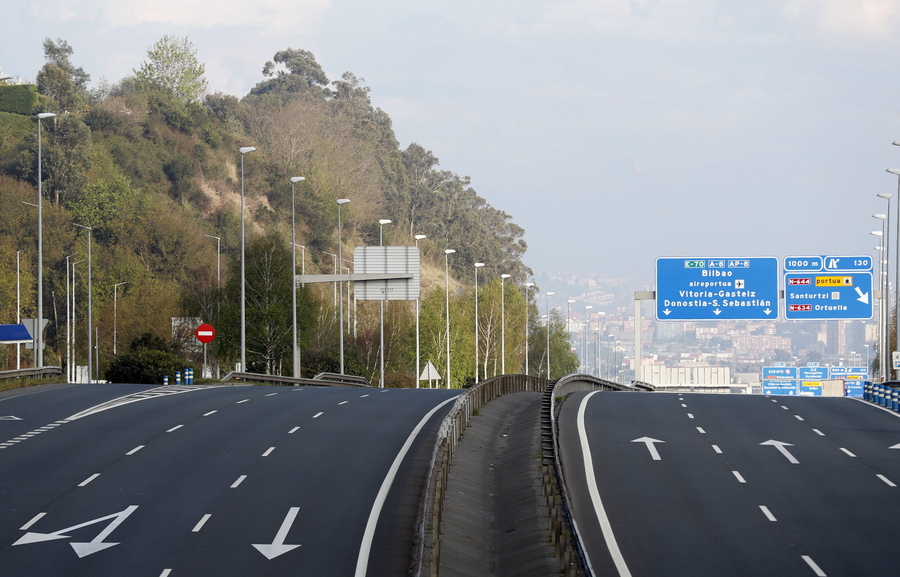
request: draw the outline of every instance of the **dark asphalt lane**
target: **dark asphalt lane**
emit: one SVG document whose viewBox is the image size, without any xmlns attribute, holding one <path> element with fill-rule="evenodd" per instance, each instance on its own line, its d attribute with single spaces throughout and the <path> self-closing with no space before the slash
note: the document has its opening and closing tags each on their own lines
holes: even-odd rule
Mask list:
<svg viewBox="0 0 900 577">
<path fill-rule="evenodd" d="M 354 575 L 366 524 L 379 489 L 396 455 L 426 412 L 457 393 L 448 391 L 228 386 L 152 398 L 113 408 L 66 423 L 0 451 L 0 568 L 12 575 L 146 575 L 150 576 L 207 575 Z M 423 428 L 402 464 L 376 529 L 367 575 L 397 575 L 406 571 L 412 544 L 413 525 L 425 467 L 424 453 L 430 454 L 437 424 L 450 407 L 447 403 Z M 15 409 L 15 400 L 8 401 L 5 410 Z M 49 408 L 54 400 L 50 394 L 44 401 Z"/>
<path fill-rule="evenodd" d="M 886 537 L 900 532 L 900 449 L 889 449 L 900 441 L 900 418 L 852 399 L 675 394 L 600 393 L 574 395 L 562 405 L 559 422 L 560 454 L 579 529 L 587 540 L 592 563 L 601 575 L 887 575 L 900 573 L 900 560 L 889 547 L 880 547 Z M 591 496 L 577 428 L 577 413 L 586 400 L 584 422 L 600 502 L 612 529 L 604 533 Z M 610 551 L 622 553 L 618 565 Z"/>
</svg>

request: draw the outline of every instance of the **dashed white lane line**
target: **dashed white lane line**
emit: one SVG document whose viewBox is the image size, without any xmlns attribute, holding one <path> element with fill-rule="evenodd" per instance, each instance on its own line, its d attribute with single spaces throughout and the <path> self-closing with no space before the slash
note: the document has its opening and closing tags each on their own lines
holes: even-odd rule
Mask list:
<svg viewBox="0 0 900 577">
<path fill-rule="evenodd" d="M 694 415 L 691 413 L 687 413 L 688 418 L 690 419 L 694 419 Z"/>
<path fill-rule="evenodd" d="M 100 476 L 100 474 L 99 473 L 95 473 L 83 481 L 77 486 L 79 487 L 83 487 L 85 486 Z"/>
<path fill-rule="evenodd" d="M 291 429 L 288 434 L 292 434 L 296 432 L 296 431 L 300 429 L 300 427 L 298 426 Z"/>
<path fill-rule="evenodd" d="M 343 401 L 337 404 L 339 405 L 343 405 L 348 403 L 350 401 L 345 401 L 347 400 Z"/>
<path fill-rule="evenodd" d="M 696 427 L 696 428 L 701 434 L 705 434 L 706 433 L 704 429 L 701 427 Z"/>
<path fill-rule="evenodd" d="M 235 403 L 237 404 L 241 404 L 249 401 L 251 399 L 244 399 L 242 400 Z"/>
<path fill-rule="evenodd" d="M 777 520 L 767 507 L 763 505 L 758 506 L 760 509 L 767 518 L 768 520 L 773 522 L 777 521 Z"/>
<path fill-rule="evenodd" d="M 809 565 L 809 566 L 813 571 L 817 577 L 827 577 L 827 574 L 808 556 L 804 555 L 800 557 Z"/>
<path fill-rule="evenodd" d="M 363 394 L 365 395 L 361 395 L 360 398 L 365 398 L 371 396 L 368 394 Z"/>
<path fill-rule="evenodd" d="M 34 517 L 28 522 L 19 529 L 23 531 L 28 529 L 38 521 L 46 515 L 46 512 L 41 512 Z"/>
<path fill-rule="evenodd" d="M 713 450 L 717 453 L 722 455 L 722 451 L 718 445 L 712 445 Z"/>
<path fill-rule="evenodd" d="M 839 449 L 846 454 L 851 457 L 855 457 L 857 456 L 847 449 L 842 447 L 842 448 Z"/>
<path fill-rule="evenodd" d="M 316 414 L 311 418 L 315 419 L 324 414 L 324 412 L 320 412 Z"/>
<path fill-rule="evenodd" d="M 172 569 L 170 568 L 166 568 L 168 569 L 163 570 L 159 577 L 169 577 L 169 574 L 170 576 Z"/>
<path fill-rule="evenodd" d="M 216 413 L 218 411 L 216 410 L 212 410 L 208 412 L 203 414 L 202 416 L 205 417 L 210 416 Z"/>
<path fill-rule="evenodd" d="M 132 455 L 136 453 L 140 450 L 146 446 L 144 445 L 138 445 L 130 451 L 125 454 L 131 456 Z"/>
<path fill-rule="evenodd" d="M 888 478 L 881 474 L 877 474 L 876 476 L 886 484 L 891 487 L 896 487 L 896 484 L 889 480 Z"/>
<path fill-rule="evenodd" d="M 274 445 L 273 447 L 268 448 L 262 455 L 262 457 L 266 457 L 270 455 L 275 449 Z"/>
<path fill-rule="evenodd" d="M 183 427 L 184 426 L 183 424 L 179 424 L 179 425 L 173 427 L 167 430 L 166 432 L 169 433 L 173 432 Z"/>
<path fill-rule="evenodd" d="M 265 395 L 267 397 L 274 396 L 278 394 L 278 392 L 275 392 Z"/>
<path fill-rule="evenodd" d="M 819 429 L 813 428 L 815 429 L 811 429 L 818 435 L 821 436 L 825 436 L 825 434 L 821 431 Z"/>
<path fill-rule="evenodd" d="M 247 477 L 247 475 L 242 475 L 238 477 L 238 479 L 229 487 L 232 488 L 237 488 Z"/>
<path fill-rule="evenodd" d="M 200 520 L 194 527 L 192 530 L 193 533 L 199 532 L 212 515 L 210 514 L 205 514 Z"/>
<path fill-rule="evenodd" d="M 797 415 L 794 415 L 796 419 L 800 421 L 804 421 L 804 420 L 801 416 Z"/>
<path fill-rule="evenodd" d="M 746 481 L 738 471 L 732 471 L 733 475 L 735 476 L 739 483 L 746 483 Z"/>
</svg>

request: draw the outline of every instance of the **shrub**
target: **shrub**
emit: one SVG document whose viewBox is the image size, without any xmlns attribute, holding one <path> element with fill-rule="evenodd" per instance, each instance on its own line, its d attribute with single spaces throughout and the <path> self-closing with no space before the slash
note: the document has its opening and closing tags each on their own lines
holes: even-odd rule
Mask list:
<svg viewBox="0 0 900 577">
<path fill-rule="evenodd" d="M 155 384 L 162 384 L 164 375 L 168 375 L 171 383 L 175 382 L 175 372 L 184 369 L 187 364 L 182 358 L 167 352 L 142 348 L 138 348 L 116 358 L 110 365 L 106 372 L 106 378 L 109 382 L 122 383 Z"/>
<path fill-rule="evenodd" d="M 32 115 L 38 100 L 38 94 L 36 85 L 12 85 L 10 86 L 0 86 L 0 111 L 28 115 Z"/>
</svg>

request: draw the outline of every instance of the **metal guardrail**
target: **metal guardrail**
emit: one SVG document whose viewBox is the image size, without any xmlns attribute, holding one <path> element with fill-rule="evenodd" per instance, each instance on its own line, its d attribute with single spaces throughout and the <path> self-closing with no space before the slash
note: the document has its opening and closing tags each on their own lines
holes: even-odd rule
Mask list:
<svg viewBox="0 0 900 577">
<path fill-rule="evenodd" d="M 44 367 L 42 368 L 16 369 L 12 370 L 0 371 L 0 379 L 9 379 L 35 377 L 62 376 L 64 370 L 60 367 Z"/>
<path fill-rule="evenodd" d="M 341 375 L 330 373 L 321 373 L 315 378 L 297 378 L 288 376 L 260 374 L 256 373 L 232 371 L 225 375 L 220 381 L 225 382 L 231 380 L 237 380 L 255 382 L 262 382 L 274 384 L 311 386 L 328 387 L 370 387 L 368 380 L 363 377 L 348 375 Z M 317 378 L 323 375 L 329 375 L 329 378 Z M 343 377 L 340 379 L 331 377 Z"/>
<path fill-rule="evenodd" d="M 437 577 L 440 558 L 440 526 L 443 509 L 443 501 L 453 455 L 463 433 L 473 415 L 482 407 L 492 400 L 504 394 L 524 391 L 543 392 L 551 382 L 546 379 L 524 375 L 503 375 L 482 382 L 462 392 L 440 426 L 432 456 L 424 495 L 419 507 L 417 522 L 417 541 L 414 552 L 413 575 L 425 577 Z"/>
</svg>

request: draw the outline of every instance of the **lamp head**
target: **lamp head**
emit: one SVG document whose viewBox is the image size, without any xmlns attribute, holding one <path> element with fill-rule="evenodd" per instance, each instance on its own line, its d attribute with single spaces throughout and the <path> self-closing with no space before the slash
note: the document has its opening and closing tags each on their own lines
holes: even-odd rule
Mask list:
<svg viewBox="0 0 900 577">
<path fill-rule="evenodd" d="M 45 112 L 37 114 L 37 118 L 40 120 L 41 119 L 52 118 L 58 116 L 54 113 L 48 112 Z"/>
<path fill-rule="evenodd" d="M 889 200 L 891 199 L 892 195 L 888 193 L 877 193 L 877 195 L 880 199 L 881 198 Z"/>
<path fill-rule="evenodd" d="M 879 213 L 873 215 L 874 218 L 881 219 L 883 220 L 887 218 L 887 215 L 885 214 Z"/>
<path fill-rule="evenodd" d="M 337 203 L 338 205 L 342 205 L 350 202 L 350 199 L 337 199 Z"/>
<path fill-rule="evenodd" d="M 414 237 L 415 240 L 421 240 L 427 238 L 427 235 L 423 234 L 416 234 Z"/>
<path fill-rule="evenodd" d="M 505 279 L 511 277 L 512 275 L 504 273 L 500 275 L 501 279 Z"/>
<path fill-rule="evenodd" d="M 299 176 L 295 176 L 290 178 L 290 182 L 293 183 L 295 183 L 306 180 L 305 179 L 305 177 Z"/>
<path fill-rule="evenodd" d="M 452 254 L 456 252 L 456 250 L 454 249 L 445 249 L 444 251 L 446 255 Z"/>
<path fill-rule="evenodd" d="M 895 175 L 900 175 L 900 169 L 896 169 L 890 168 L 885 170 L 888 172 Z"/>
<path fill-rule="evenodd" d="M 549 292 L 545 293 L 546 296 L 548 297 L 555 294 L 555 292 Z"/>
<path fill-rule="evenodd" d="M 535 284 L 534 282 L 526 282 L 525 285 L 526 287 L 530 288 L 536 285 Z"/>
<path fill-rule="evenodd" d="M 883 232 L 881 231 L 871 231 L 870 234 L 876 236 L 880 237 L 883 236 Z"/>
<path fill-rule="evenodd" d="M 591 309 L 594 307 L 591 305 L 586 305 L 585 308 L 587 310 Z"/>
<path fill-rule="evenodd" d="M 478 262 L 474 263 L 474 265 L 476 268 L 484 267 L 485 265 L 486 264 L 481 262 Z"/>
<path fill-rule="evenodd" d="M 247 153 L 252 152 L 256 150 L 256 149 L 257 148 L 248 146 L 249 147 L 240 147 L 239 152 L 243 155 Z"/>
<path fill-rule="evenodd" d="M 392 223 L 393 222 L 389 219 L 380 219 L 378 222 L 379 224 L 383 226 L 383 225 Z"/>
</svg>

